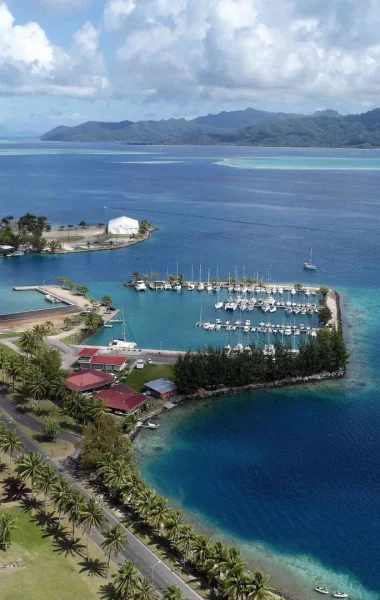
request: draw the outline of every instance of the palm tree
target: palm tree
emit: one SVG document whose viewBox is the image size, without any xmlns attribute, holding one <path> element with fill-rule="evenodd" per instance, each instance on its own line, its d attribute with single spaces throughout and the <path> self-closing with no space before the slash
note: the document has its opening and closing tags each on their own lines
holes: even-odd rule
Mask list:
<svg viewBox="0 0 380 600">
<path fill-rule="evenodd" d="M 143 484 L 138 491 L 135 503 L 135 509 L 145 522 L 149 516 L 149 509 L 156 497 L 156 493 L 147 485 Z"/>
<path fill-rule="evenodd" d="M 243 569 L 246 567 L 246 563 L 243 560 L 240 550 L 236 548 L 232 547 L 227 549 L 227 555 L 220 561 L 220 565 L 221 571 L 224 575 L 228 575 L 231 571 L 239 569 Z"/>
<path fill-rule="evenodd" d="M 37 476 L 41 470 L 42 465 L 43 461 L 41 454 L 37 452 L 31 452 L 21 455 L 18 460 L 16 467 L 16 471 L 19 477 L 23 480 L 31 479 L 32 491 L 34 488 Z"/>
<path fill-rule="evenodd" d="M 79 416 L 84 414 L 86 407 L 86 403 L 85 399 L 83 395 L 77 392 L 73 392 L 66 395 L 64 403 L 64 408 L 67 413 L 76 421 L 78 421 Z"/>
<path fill-rule="evenodd" d="M 46 394 L 47 388 L 47 384 L 46 380 L 45 375 L 38 367 L 34 367 L 30 369 L 27 385 L 27 392 L 33 399 L 37 404 L 37 410 L 39 413 L 40 407 L 40 401 Z"/>
<path fill-rule="evenodd" d="M 199 536 L 197 535 L 194 540 L 192 550 L 192 561 L 194 561 L 199 570 L 203 570 L 207 562 L 211 557 L 212 552 L 212 548 L 210 540 L 205 536 Z"/>
<path fill-rule="evenodd" d="M 181 591 L 178 587 L 174 585 L 170 585 L 164 593 L 163 595 L 163 599 L 166 600 L 183 600 L 183 597 Z"/>
<path fill-rule="evenodd" d="M 150 505 L 149 504 L 148 524 L 159 532 L 164 528 L 165 522 L 169 512 L 168 504 L 168 500 L 162 497 L 156 497 Z"/>
<path fill-rule="evenodd" d="M 48 499 L 48 495 L 57 481 L 57 477 L 56 472 L 52 465 L 44 463 L 38 472 L 36 477 L 37 489 L 45 494 L 45 512 L 47 515 Z"/>
<path fill-rule="evenodd" d="M 52 493 L 51 493 L 54 506 L 55 506 L 58 511 L 58 524 L 60 524 L 61 516 L 62 512 L 66 510 L 71 490 L 71 486 L 67 480 L 63 478 L 59 478 L 52 486 Z"/>
<path fill-rule="evenodd" d="M 140 273 L 136 270 L 132 272 L 131 276 L 135 278 L 136 282 L 140 277 Z"/>
<path fill-rule="evenodd" d="M 184 524 L 184 517 L 183 513 L 177 510 L 170 510 L 167 516 L 166 523 L 165 527 L 168 534 L 168 539 L 175 545 L 178 539 L 181 532 L 181 529 Z"/>
<path fill-rule="evenodd" d="M 108 558 L 106 572 L 105 577 L 108 577 L 109 568 L 111 557 L 113 554 L 115 557 L 120 554 L 127 540 L 127 534 L 125 530 L 119 523 L 109 529 L 104 535 L 104 540 L 101 545 L 103 549 L 108 549 Z"/>
<path fill-rule="evenodd" d="M 269 580 L 269 575 L 265 575 L 260 571 L 256 571 L 253 578 L 254 590 L 250 598 L 253 598 L 255 600 L 266 600 L 268 597 L 273 595 L 274 588 L 272 588 L 267 585 Z"/>
<path fill-rule="evenodd" d="M 47 320 L 43 325 L 45 331 L 45 335 L 49 335 L 54 329 L 54 324 L 51 320 Z"/>
<path fill-rule="evenodd" d="M 19 528 L 16 526 L 17 519 L 13 518 L 11 513 L 7 512 L 0 516 L 0 545 L 6 552 L 14 536 L 15 530 Z"/>
<path fill-rule="evenodd" d="M 84 526 L 88 528 L 87 535 L 87 560 L 89 557 L 89 543 L 91 532 L 92 527 L 99 528 L 104 522 L 105 518 L 102 511 L 101 507 L 94 498 L 90 498 L 85 507 L 82 514 L 82 521 Z"/>
<path fill-rule="evenodd" d="M 4 373 L 6 368 L 8 364 L 9 359 L 9 355 L 4 348 L 1 348 L 0 351 L 0 366 L 2 373 L 2 380 L 4 380 Z"/>
<path fill-rule="evenodd" d="M 122 598 L 126 600 L 134 595 L 139 579 L 138 571 L 136 569 L 132 561 L 127 561 L 119 568 L 118 573 L 114 576 L 115 580 L 115 589 L 117 594 Z"/>
<path fill-rule="evenodd" d="M 30 364 L 29 358 L 25 355 L 19 355 L 18 357 L 18 361 L 20 368 L 20 374 L 22 382 L 22 386 L 25 387 L 25 382 L 27 377 Z"/>
<path fill-rule="evenodd" d="M 188 559 L 190 555 L 192 550 L 195 537 L 195 531 L 193 525 L 186 524 L 181 527 L 178 537 L 178 542 L 177 540 L 176 546 L 180 552 L 183 558 L 184 565 Z"/>
<path fill-rule="evenodd" d="M 245 570 L 240 568 L 236 568 L 231 571 L 223 582 L 223 590 L 225 594 L 229 600 L 244 600 L 246 597 L 248 592 L 251 592 L 252 586 L 252 579 L 249 575 Z"/>
<path fill-rule="evenodd" d="M 23 445 L 21 439 L 15 430 L 7 430 L 1 435 L 0 442 L 0 446 L 1 450 L 5 452 L 9 452 L 10 458 L 10 464 L 11 464 L 14 452 L 22 449 Z"/>
<path fill-rule="evenodd" d="M 151 275 L 151 280 L 154 281 L 158 278 L 159 273 L 157 272 L 152 272 Z"/>
<path fill-rule="evenodd" d="M 67 391 L 67 389 L 65 385 L 65 383 L 62 377 L 55 377 L 48 382 L 48 388 L 49 396 L 53 398 L 57 399 L 61 401 L 65 395 Z"/>
<path fill-rule="evenodd" d="M 21 374 L 21 366 L 19 361 L 19 357 L 15 354 L 13 354 L 9 356 L 8 362 L 5 368 L 5 371 L 8 377 L 9 376 L 12 380 L 12 389 L 14 392 L 15 384 L 15 379 L 17 379 Z"/>
<path fill-rule="evenodd" d="M 70 488 L 66 502 L 65 510 L 67 510 L 69 519 L 72 523 L 72 538 L 74 541 L 75 531 L 75 525 L 79 523 L 82 515 L 85 509 L 85 504 L 84 499 L 79 492 L 79 491 L 74 488 Z"/>
<path fill-rule="evenodd" d="M 107 407 L 105 401 L 101 398 L 95 398 L 92 402 L 90 410 L 91 417 L 95 420 L 103 416 L 107 411 Z"/>
<path fill-rule="evenodd" d="M 27 330 L 22 333 L 19 340 L 21 347 L 27 354 L 31 354 L 35 352 L 38 344 L 36 336 L 34 331 L 32 330 Z"/>
<path fill-rule="evenodd" d="M 126 480 L 128 476 L 127 467 L 126 463 L 122 459 L 118 459 L 113 461 L 112 465 L 110 467 L 108 472 L 104 472 L 104 479 L 107 485 L 112 488 L 116 489 L 120 489 Z"/>
<path fill-rule="evenodd" d="M 155 589 L 150 580 L 146 577 L 141 577 L 138 582 L 133 596 L 133 600 L 158 600 L 158 596 Z"/>
</svg>

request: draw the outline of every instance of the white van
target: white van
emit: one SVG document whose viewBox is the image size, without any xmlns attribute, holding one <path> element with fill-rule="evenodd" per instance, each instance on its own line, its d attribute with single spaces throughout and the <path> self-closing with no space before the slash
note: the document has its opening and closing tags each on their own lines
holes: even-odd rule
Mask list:
<svg viewBox="0 0 380 600">
<path fill-rule="evenodd" d="M 144 367 L 144 363 L 143 359 L 138 359 L 140 360 L 137 360 L 135 367 L 137 369 L 143 369 Z"/>
</svg>

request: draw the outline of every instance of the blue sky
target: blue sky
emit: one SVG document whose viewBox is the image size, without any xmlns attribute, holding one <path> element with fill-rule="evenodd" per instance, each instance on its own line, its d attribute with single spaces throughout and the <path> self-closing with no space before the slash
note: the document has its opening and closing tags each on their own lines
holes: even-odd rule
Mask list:
<svg viewBox="0 0 380 600">
<path fill-rule="evenodd" d="M 328 107 L 344 112 L 363 112 L 380 104 L 380 3 L 373 0 L 203 0 L 0 0 L 0 123 L 14 130 L 31 129 L 43 132 L 59 124 L 74 125 L 87 120 L 110 120 L 185 117 L 252 106 L 266 110 L 308 112 Z"/>
</svg>

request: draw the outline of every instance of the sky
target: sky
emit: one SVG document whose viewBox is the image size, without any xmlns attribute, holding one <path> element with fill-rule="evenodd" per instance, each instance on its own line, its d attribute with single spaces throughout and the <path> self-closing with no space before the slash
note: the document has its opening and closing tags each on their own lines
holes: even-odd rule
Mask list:
<svg viewBox="0 0 380 600">
<path fill-rule="evenodd" d="M 0 124 L 14 130 L 32 129 L 42 133 L 60 124 L 75 125 L 88 120 L 116 121 L 186 117 L 252 107 L 265 110 L 310 113 L 327 107 L 343 112 L 363 112 L 380 105 L 380 0 L 0 0 Z"/>
</svg>

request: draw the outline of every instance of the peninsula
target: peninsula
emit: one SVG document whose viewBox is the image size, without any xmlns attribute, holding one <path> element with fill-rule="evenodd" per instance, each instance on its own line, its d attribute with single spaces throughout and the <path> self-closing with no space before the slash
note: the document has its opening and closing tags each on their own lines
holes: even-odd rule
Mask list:
<svg viewBox="0 0 380 600">
<path fill-rule="evenodd" d="M 64 254 L 76 252 L 89 252 L 120 249 L 147 240 L 157 228 L 145 219 L 140 222 L 124 216 L 110 220 L 107 226 L 101 222 L 95 225 L 91 225 L 82 220 L 77 226 L 71 224 L 54 227 L 50 224 L 46 216 L 39 216 L 28 213 L 18 219 L 11 216 L 4 216 L 0 222 L 0 256 L 9 258 L 22 256 L 27 253 L 52 254 Z"/>
</svg>

